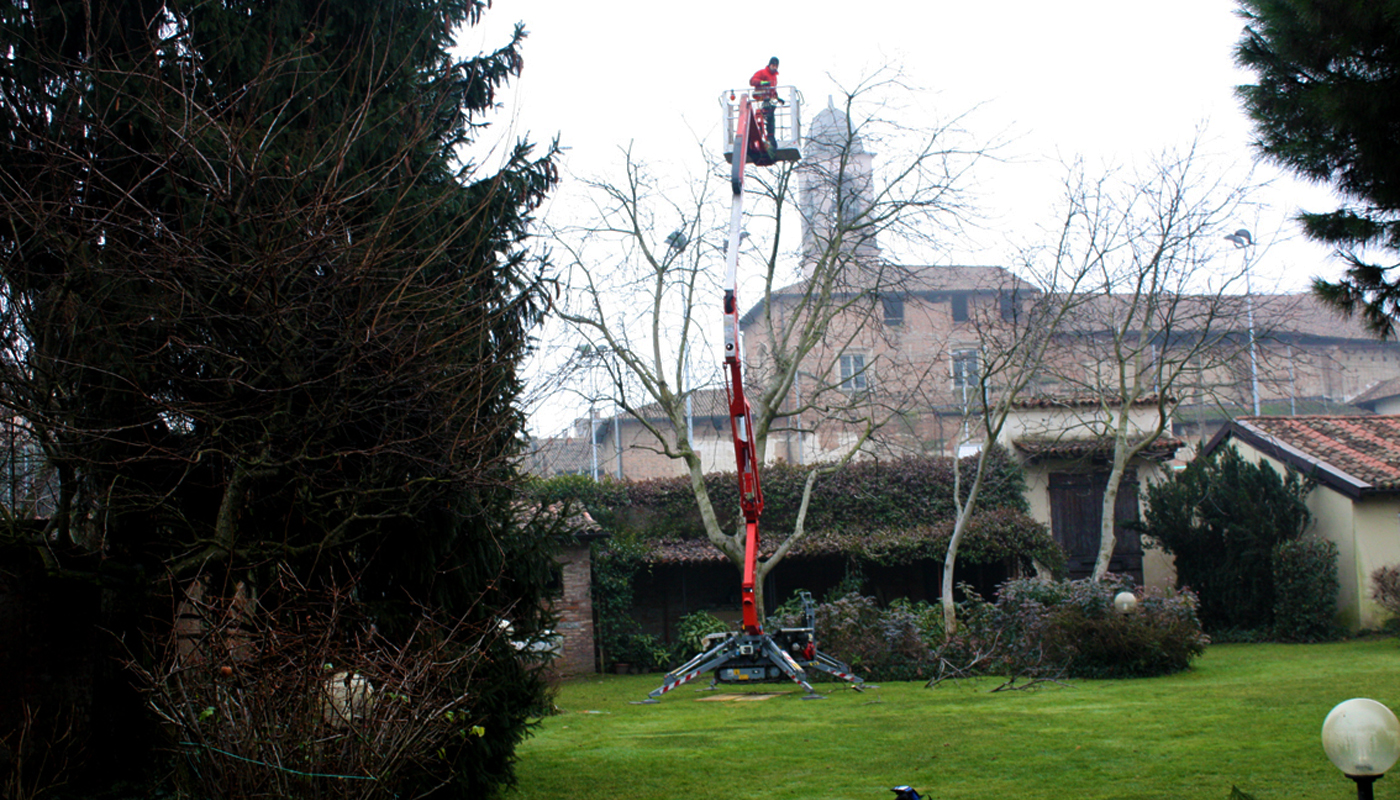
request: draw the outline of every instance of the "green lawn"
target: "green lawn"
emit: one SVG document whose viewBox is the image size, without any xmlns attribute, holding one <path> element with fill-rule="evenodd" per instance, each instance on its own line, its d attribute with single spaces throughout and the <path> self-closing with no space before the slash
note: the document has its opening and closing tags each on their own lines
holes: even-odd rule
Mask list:
<svg viewBox="0 0 1400 800">
<path fill-rule="evenodd" d="M 833 684 L 819 684 L 829 699 L 804 701 L 800 688 L 788 684 L 751 688 L 787 693 L 765 701 L 703 701 L 708 675 L 674 691 L 654 705 L 633 704 L 659 683 L 660 676 L 598 676 L 564 684 L 556 700 L 560 713 L 545 720 L 520 750 L 519 785 L 509 800 L 744 800 L 877 800 L 894 797 L 886 788 L 907 782 L 936 800 L 1126 798 L 1227 800 L 1232 784 L 1262 800 L 1344 800 L 1355 797 L 1355 787 L 1328 762 L 1320 747 L 1320 726 L 1329 709 L 1342 700 L 1365 695 L 1400 710 L 1400 646 L 1392 639 L 1320 645 L 1213 645 L 1189 673 L 1165 678 L 1122 681 L 1074 681 L 1071 686 L 990 694 L 991 681 L 924 689 L 921 683 L 888 683 L 860 694 Z M 1376 800 L 1400 800 L 1400 770 L 1375 785 Z"/>
</svg>

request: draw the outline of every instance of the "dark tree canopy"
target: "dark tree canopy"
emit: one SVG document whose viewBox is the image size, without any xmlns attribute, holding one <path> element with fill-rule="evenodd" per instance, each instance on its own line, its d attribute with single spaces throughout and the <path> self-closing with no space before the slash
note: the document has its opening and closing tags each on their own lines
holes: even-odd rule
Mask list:
<svg viewBox="0 0 1400 800">
<path fill-rule="evenodd" d="M 513 457 L 522 423 L 517 368 L 545 303 L 545 280 L 524 244 L 531 214 L 556 180 L 553 148 L 540 156 L 522 141 L 491 167 L 457 159 L 485 136 L 497 89 L 521 70 L 521 28 L 499 50 L 460 62 L 449 53 L 455 30 L 476 22 L 487 2 L 359 1 L 14 0 L 0 12 L 0 404 L 21 423 L 53 469 L 53 505 L 42 533 L 11 518 L 4 540 L 29 544 L 55 571 L 81 572 L 149 592 L 165 577 L 270 585 L 273 569 L 290 567 L 309 582 L 355 579 L 385 632 L 392 632 L 397 610 L 421 602 L 488 620 L 509 614 L 524 633 L 542 624 L 539 599 L 549 570 L 543 542 L 517 524 Z M 505 775 L 534 688 L 498 660 L 478 766 L 493 780 Z"/>
<path fill-rule="evenodd" d="M 1147 489 L 1145 520 L 1137 527 L 1174 558 L 1178 586 L 1192 588 L 1200 598 L 1199 617 L 1208 632 L 1245 630 L 1270 632 L 1273 628 L 1275 605 L 1274 568 L 1278 545 L 1300 540 L 1312 520 L 1304 499 L 1311 487 L 1303 477 L 1292 470 L 1282 476 L 1266 462 L 1248 463 L 1232 445 L 1195 459 L 1183 470 Z"/>
<path fill-rule="evenodd" d="M 1395 265 L 1378 265 L 1360 253 L 1365 248 L 1400 251 L 1400 4 L 1392 0 L 1239 0 L 1247 28 L 1235 52 L 1238 63 L 1256 72 L 1257 83 L 1237 89 L 1246 109 L 1255 122 L 1259 149 L 1270 159 L 1315 182 L 1330 184 L 1348 201 L 1341 209 L 1299 215 L 1308 237 L 1335 246 L 1350 267 L 1340 281 L 1315 280 L 1315 292 L 1346 314 L 1360 314 L 1370 329 L 1383 338 L 1393 336 L 1400 313 L 1400 278 L 1394 274 Z"/>
</svg>

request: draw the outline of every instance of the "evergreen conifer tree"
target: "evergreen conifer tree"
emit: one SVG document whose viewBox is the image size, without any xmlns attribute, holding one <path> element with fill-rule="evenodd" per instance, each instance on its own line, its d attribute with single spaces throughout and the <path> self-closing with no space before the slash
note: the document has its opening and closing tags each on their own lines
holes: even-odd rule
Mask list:
<svg viewBox="0 0 1400 800">
<path fill-rule="evenodd" d="M 1329 184 L 1346 199 L 1348 205 L 1332 211 L 1303 213 L 1299 216 L 1309 238 L 1336 246 L 1350 268 L 1339 281 L 1314 280 L 1314 290 L 1330 304 L 1348 314 L 1360 314 L 1367 326 L 1383 339 L 1395 335 L 1400 309 L 1400 280 L 1393 265 L 1378 264 L 1362 252 L 1367 247 L 1393 254 L 1400 249 L 1400 90 L 1400 10 L 1396 3 L 1367 0 L 1241 0 L 1241 13 L 1248 25 L 1235 53 L 1238 63 L 1256 72 L 1258 83 L 1238 87 L 1246 109 L 1255 122 L 1259 148 L 1266 157 L 1312 181 Z"/>
<path fill-rule="evenodd" d="M 1278 544 L 1299 539 L 1312 519 L 1303 499 L 1310 487 L 1296 471 L 1282 476 L 1266 463 L 1254 464 L 1245 461 L 1232 446 L 1195 459 L 1168 480 L 1150 487 L 1146 493 L 1146 510 L 1140 530 L 1174 558 L 1178 585 L 1195 589 L 1200 599 L 1199 617 L 1208 633 L 1232 630 L 1272 631 L 1275 602 L 1273 558 Z"/>
<path fill-rule="evenodd" d="M 524 245 L 532 212 L 556 180 L 554 147 L 541 155 L 520 141 L 492 168 L 469 159 L 486 138 L 498 88 L 521 70 L 522 28 L 497 51 L 458 61 L 450 52 L 455 30 L 477 22 L 486 2 L 59 0 L 8 4 L 0 19 L 0 402 L 25 425 L 53 468 L 53 502 L 41 534 L 15 520 L 5 538 L 30 545 L 55 573 L 82 574 L 130 602 L 131 619 L 104 621 L 121 631 L 162 606 L 148 593 L 202 574 L 222 586 L 270 586 L 276 569 L 292 569 L 302 581 L 326 584 L 353 578 L 384 635 L 395 636 L 418 603 L 488 626 L 509 615 L 520 637 L 544 626 L 541 600 L 551 570 L 546 539 L 517 522 L 515 448 L 522 423 L 517 368 L 545 303 L 545 281 Z M 512 754 L 543 688 L 502 639 L 474 676 L 484 735 L 456 754 L 461 790 L 471 796 L 509 780 Z M 114 760 L 132 736 L 108 738 Z"/>
</svg>

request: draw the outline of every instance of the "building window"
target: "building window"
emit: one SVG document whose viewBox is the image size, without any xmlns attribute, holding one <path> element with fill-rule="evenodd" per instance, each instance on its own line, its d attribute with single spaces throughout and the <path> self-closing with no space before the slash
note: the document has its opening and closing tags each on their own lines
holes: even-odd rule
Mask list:
<svg viewBox="0 0 1400 800">
<path fill-rule="evenodd" d="M 1014 290 L 1010 292 L 1002 292 L 999 297 L 1000 311 L 1000 316 L 1003 321 L 1012 321 L 1017 317 L 1020 310 L 1021 299 L 1018 292 Z"/>
<path fill-rule="evenodd" d="M 979 381 L 979 365 L 978 352 L 974 349 L 952 351 L 952 372 L 953 388 L 960 389 L 975 387 Z"/>
<path fill-rule="evenodd" d="M 852 392 L 865 391 L 868 387 L 868 375 L 866 371 L 865 356 L 861 354 L 847 354 L 839 356 L 839 369 L 841 382 L 840 386 L 842 390 Z"/>
<path fill-rule="evenodd" d="M 954 295 L 951 299 L 951 305 L 952 317 L 954 322 L 965 322 L 969 319 L 968 299 L 966 295 Z"/>
<path fill-rule="evenodd" d="M 888 326 L 899 326 L 903 324 L 904 318 L 904 299 L 898 295 L 881 295 L 884 324 Z"/>
</svg>

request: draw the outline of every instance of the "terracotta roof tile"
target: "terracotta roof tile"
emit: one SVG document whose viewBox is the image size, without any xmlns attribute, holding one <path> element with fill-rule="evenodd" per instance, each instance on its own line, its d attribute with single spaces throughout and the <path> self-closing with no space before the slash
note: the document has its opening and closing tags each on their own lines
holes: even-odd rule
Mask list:
<svg viewBox="0 0 1400 800">
<path fill-rule="evenodd" d="M 691 413 L 695 417 L 728 417 L 729 398 L 727 388 L 697 389 L 691 393 L 692 403 Z M 654 402 L 638 407 L 635 413 L 644 419 L 661 421 L 666 418 L 660 403 Z M 629 422 L 631 417 L 626 418 Z"/>
<path fill-rule="evenodd" d="M 1112 454 L 1113 440 L 1107 437 L 1088 439 L 1019 439 L 1013 442 L 1016 449 L 1032 460 L 1048 458 L 1082 458 L 1099 456 L 1106 457 Z M 1171 436 L 1161 436 L 1147 446 L 1140 456 L 1148 459 L 1163 460 L 1172 458 L 1178 450 L 1186 444 L 1182 439 Z"/>
<path fill-rule="evenodd" d="M 1122 407 L 1122 402 L 1120 398 L 1094 394 L 1063 395 L 1037 394 L 1014 399 L 1011 406 L 1018 408 L 1075 408 Z M 1155 407 L 1163 397 L 1157 394 L 1149 394 L 1135 399 L 1132 403 L 1132 407 Z M 1164 400 L 1169 404 L 1175 405 L 1175 398 L 1169 395 Z"/>
<path fill-rule="evenodd" d="M 1400 416 L 1362 416 L 1247 417 L 1236 421 L 1237 426 L 1244 431 L 1268 437 L 1292 449 L 1296 467 L 1313 466 L 1349 477 L 1360 483 L 1361 491 L 1386 492 L 1400 491 Z"/>
</svg>

